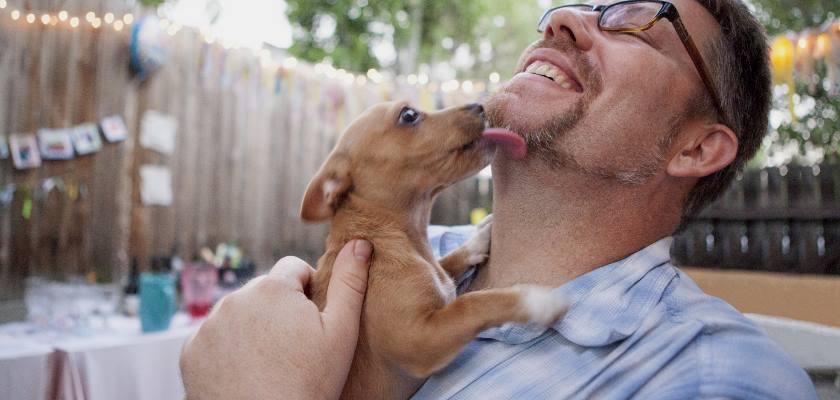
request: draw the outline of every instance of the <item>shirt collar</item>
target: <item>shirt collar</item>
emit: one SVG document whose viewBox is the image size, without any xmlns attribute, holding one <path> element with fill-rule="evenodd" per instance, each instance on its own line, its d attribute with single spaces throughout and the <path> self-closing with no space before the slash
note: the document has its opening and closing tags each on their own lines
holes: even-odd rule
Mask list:
<svg viewBox="0 0 840 400">
<path fill-rule="evenodd" d="M 479 333 L 478 338 L 498 340 L 510 344 L 521 344 L 532 340 L 552 329 L 573 343 L 586 347 L 605 346 L 628 337 L 637 330 L 649 312 L 659 301 L 667 286 L 676 275 L 674 268 L 657 268 L 669 263 L 672 238 L 668 237 L 654 243 L 622 260 L 598 268 L 576 278 L 553 290 L 553 295 L 566 297 L 571 303 L 566 315 L 551 328 L 542 328 L 529 325 L 510 323 Z"/>
</svg>

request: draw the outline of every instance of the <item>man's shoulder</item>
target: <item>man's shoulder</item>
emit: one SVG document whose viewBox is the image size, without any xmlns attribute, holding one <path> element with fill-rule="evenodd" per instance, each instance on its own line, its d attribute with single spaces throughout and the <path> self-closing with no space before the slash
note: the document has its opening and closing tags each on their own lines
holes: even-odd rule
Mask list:
<svg viewBox="0 0 840 400">
<path fill-rule="evenodd" d="M 692 346 L 692 350 L 674 360 L 677 370 L 693 371 L 696 378 L 698 394 L 711 397 L 720 396 L 731 398 L 817 398 L 813 385 L 803 369 L 798 365 L 755 323 L 723 300 L 702 292 L 687 275 L 677 269 L 678 274 L 673 286 L 663 296 L 662 302 L 666 305 L 672 324 L 699 323 L 702 327 Z"/>
</svg>

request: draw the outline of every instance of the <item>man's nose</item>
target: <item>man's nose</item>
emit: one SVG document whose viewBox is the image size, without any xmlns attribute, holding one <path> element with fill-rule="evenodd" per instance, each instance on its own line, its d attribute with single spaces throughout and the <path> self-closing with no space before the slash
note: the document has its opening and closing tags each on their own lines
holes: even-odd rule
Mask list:
<svg viewBox="0 0 840 400">
<path fill-rule="evenodd" d="M 555 10 L 549 17 L 549 22 L 544 31 L 544 39 L 553 39 L 560 35 L 569 35 L 576 47 L 582 51 L 587 51 L 592 47 L 593 39 L 590 33 L 590 29 L 597 29 L 597 13 L 570 7 Z"/>
</svg>

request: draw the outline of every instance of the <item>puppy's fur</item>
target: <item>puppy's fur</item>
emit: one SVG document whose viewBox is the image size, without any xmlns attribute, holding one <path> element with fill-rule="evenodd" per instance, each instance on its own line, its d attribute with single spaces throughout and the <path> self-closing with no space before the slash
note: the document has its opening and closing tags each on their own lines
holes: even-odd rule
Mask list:
<svg viewBox="0 0 840 400">
<path fill-rule="evenodd" d="M 320 259 L 309 289 L 310 298 L 323 310 L 327 288 L 335 258 L 346 242 L 358 238 L 369 240 L 373 246 L 368 283 L 357 350 L 342 396 L 346 399 L 404 399 L 413 394 L 428 376 L 445 366 L 481 331 L 508 322 L 551 324 L 565 311 L 565 303 L 551 296 L 546 288 L 526 285 L 470 292 L 456 298 L 454 281 L 470 266 L 483 262 L 489 250 L 490 225 L 482 226 L 472 241 L 436 262 L 428 243 L 426 231 L 434 198 L 442 189 L 478 171 L 489 163 L 495 148 L 481 137 L 485 125 L 482 108 L 476 105 L 448 109 L 435 113 L 421 113 L 416 123 L 407 123 L 400 117 L 409 106 L 401 101 L 374 106 L 352 123 L 307 188 L 301 211 L 302 219 L 314 222 L 332 218 L 332 226 L 326 242 L 326 252 Z"/>
</svg>

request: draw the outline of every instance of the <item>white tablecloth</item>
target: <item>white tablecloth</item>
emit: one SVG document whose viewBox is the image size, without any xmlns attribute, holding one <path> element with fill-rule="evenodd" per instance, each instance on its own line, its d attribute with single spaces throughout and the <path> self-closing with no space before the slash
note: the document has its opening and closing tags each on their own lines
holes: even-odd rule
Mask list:
<svg viewBox="0 0 840 400">
<path fill-rule="evenodd" d="M 184 394 L 178 364 L 181 348 L 186 339 L 197 329 L 199 323 L 191 322 L 186 315 L 177 315 L 168 331 L 142 335 L 138 320 L 120 317 L 111 320 L 111 330 L 85 336 L 29 334 L 21 337 L 20 331 L 25 331 L 26 324 L 8 324 L 0 327 L 0 399 L 16 400 L 20 399 L 119 400 L 155 400 L 182 399 Z M 21 347 L 17 343 L 29 343 L 32 350 L 14 352 L 5 348 Z"/>
<path fill-rule="evenodd" d="M 50 392 L 50 378 L 55 366 L 55 359 L 53 355 L 53 350 L 50 346 L 26 339 L 0 333 L 0 398 L 4 399 L 25 400 L 40 400 L 53 397 Z"/>
</svg>

